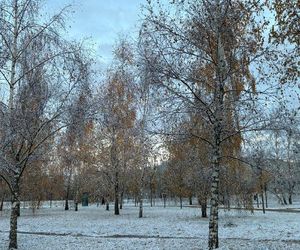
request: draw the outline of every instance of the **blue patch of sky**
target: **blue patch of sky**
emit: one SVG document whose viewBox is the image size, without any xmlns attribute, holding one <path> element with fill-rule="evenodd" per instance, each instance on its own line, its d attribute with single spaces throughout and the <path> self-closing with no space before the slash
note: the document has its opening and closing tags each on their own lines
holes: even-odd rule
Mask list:
<svg viewBox="0 0 300 250">
<path fill-rule="evenodd" d="M 141 6 L 146 0 L 49 0 L 45 1 L 44 10 L 48 15 L 52 15 L 56 13 L 66 5 L 71 5 L 72 12 L 68 15 L 67 26 L 70 26 L 67 33 L 65 35 L 68 39 L 77 40 L 84 40 L 93 51 L 95 56 L 104 68 L 110 63 L 113 57 L 112 52 L 114 45 L 120 36 L 128 36 L 137 37 L 138 32 L 139 18 L 141 11 Z"/>
</svg>

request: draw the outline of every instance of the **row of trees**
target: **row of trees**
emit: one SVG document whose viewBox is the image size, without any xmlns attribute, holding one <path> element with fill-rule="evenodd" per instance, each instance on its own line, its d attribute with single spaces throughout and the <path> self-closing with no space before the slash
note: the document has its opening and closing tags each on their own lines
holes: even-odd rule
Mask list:
<svg viewBox="0 0 300 250">
<path fill-rule="evenodd" d="M 228 208 L 232 205 L 239 205 L 252 210 L 255 205 L 253 198 L 259 195 L 259 202 L 268 206 L 267 194 L 274 194 L 282 205 L 292 204 L 294 195 L 299 191 L 299 175 L 298 136 L 292 138 L 293 142 L 289 153 L 284 149 L 277 150 L 275 142 L 273 146 L 263 144 L 252 148 L 241 160 L 246 161 L 237 165 L 235 161 L 230 163 L 222 171 L 222 176 L 220 196 L 221 203 Z M 202 209 L 202 216 L 206 217 L 207 202 L 210 195 L 209 190 L 211 169 L 203 156 L 207 156 L 207 152 L 198 153 L 195 147 L 190 149 L 184 138 L 168 141 L 169 161 L 152 163 L 147 167 L 143 177 L 143 185 L 144 199 L 148 199 L 152 207 L 156 198 L 178 198 L 181 208 L 185 199 L 189 197 L 190 205 L 195 196 Z M 109 181 L 108 177 L 113 175 L 109 166 L 99 169 L 97 165 L 90 166 L 86 161 L 83 166 L 84 171 L 78 172 L 69 182 L 69 176 L 63 161 L 61 158 L 62 163 L 57 167 L 46 165 L 31 166 L 24 174 L 21 184 L 20 200 L 27 201 L 33 210 L 40 207 L 44 201 L 49 201 L 52 208 L 52 200 L 58 200 L 65 199 L 65 208 L 69 209 L 68 200 L 74 200 L 75 209 L 85 192 L 89 193 L 90 201 L 99 203 L 107 200 L 108 206 L 115 196 L 112 189 L 113 183 Z M 138 202 L 141 170 L 134 167 L 119 170 L 121 177 L 119 182 L 120 188 L 118 196 L 120 200 L 119 208 L 122 208 L 123 200 L 131 198 Z M 9 191 L 2 181 L 1 186 L 1 206 L 3 209 L 3 202 L 9 199 Z M 272 138 L 278 140 L 278 132 L 268 137 L 268 143 L 272 142 Z M 280 140 L 285 140 L 284 135 L 280 135 Z M 73 170 L 78 167 L 75 163 Z M 286 153 L 290 158 L 286 159 Z M 269 147 L 267 152 L 264 148 Z"/>
<path fill-rule="evenodd" d="M 203 217 L 207 216 L 207 205 L 210 204 L 209 223 L 209 249 L 218 248 L 218 210 L 220 203 L 228 207 L 234 201 L 247 208 L 253 209 L 253 195 L 258 193 L 265 205 L 267 190 L 274 192 L 283 203 L 292 202 L 292 197 L 298 185 L 297 178 L 299 174 L 299 145 L 298 110 L 286 104 L 284 97 L 285 93 L 299 94 L 297 83 L 299 75 L 296 64 L 299 57 L 295 5 L 292 1 L 241 1 L 218 0 L 214 1 L 173 1 L 166 6 L 158 0 L 154 4 L 149 0 L 144 7 L 144 17 L 137 42 L 120 41 L 114 51 L 114 59 L 102 82 L 93 70 L 92 60 L 82 45 L 63 39 L 65 9 L 48 20 L 40 14 L 40 0 L 1 0 L 0 5 L 0 79 L 1 83 L 0 122 L 0 147 L 1 205 L 6 197 L 11 196 L 11 224 L 9 249 L 17 249 L 17 218 L 20 212 L 20 199 L 31 200 L 36 208 L 42 200 L 65 199 L 65 209 L 69 210 L 69 199 L 74 200 L 76 211 L 84 191 L 89 193 L 95 201 L 104 200 L 108 209 L 110 201 L 114 200 L 114 212 L 118 216 L 124 197 L 134 197 L 139 204 L 139 217 L 143 217 L 143 198 L 157 196 L 175 196 L 179 198 L 181 207 L 183 198 L 197 197 Z M 275 144 L 267 143 L 271 137 Z M 288 124 L 284 122 L 287 118 L 292 121 Z"/>
</svg>

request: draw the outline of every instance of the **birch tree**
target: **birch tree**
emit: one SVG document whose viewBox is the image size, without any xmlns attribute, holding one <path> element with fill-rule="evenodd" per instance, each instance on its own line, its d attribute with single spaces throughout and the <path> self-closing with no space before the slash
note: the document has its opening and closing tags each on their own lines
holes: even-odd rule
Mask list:
<svg viewBox="0 0 300 250">
<path fill-rule="evenodd" d="M 64 30 L 64 18 L 65 9 L 45 22 L 41 20 L 40 11 L 40 1 L 32 0 L 2 0 L 0 4 L 0 42 L 1 52 L 0 79 L 3 87 L 2 91 L 6 94 L 1 102 L 0 123 L 1 132 L 0 147 L 0 175 L 9 186 L 12 196 L 12 202 L 9 241 L 9 249 L 17 249 L 17 222 L 18 208 L 20 204 L 20 180 L 25 169 L 38 158 L 40 147 L 66 125 L 63 115 L 68 105 L 68 100 L 84 72 L 81 67 L 80 57 L 77 52 L 81 49 L 77 45 L 66 42 L 59 34 Z"/>
<path fill-rule="evenodd" d="M 140 177 L 138 181 L 139 191 L 138 190 L 139 210 L 139 218 L 143 218 L 143 206 L 144 192 L 147 176 L 151 170 L 152 167 L 151 164 L 154 160 L 151 154 L 151 145 L 154 139 L 148 132 L 153 111 L 153 102 L 151 96 L 151 72 L 148 71 L 147 66 L 141 62 L 139 66 L 139 82 L 136 87 L 137 92 L 136 97 L 137 114 L 136 129 L 136 151 L 137 155 L 136 164 L 138 168 L 137 173 L 140 173 Z M 143 47 L 143 44 L 138 44 L 138 49 L 141 54 L 143 53 L 143 48 L 139 48 L 139 46 Z M 151 207 L 152 205 L 152 199 L 151 201 Z"/>
<path fill-rule="evenodd" d="M 69 210 L 69 206 L 68 201 L 71 194 L 71 187 L 73 187 L 74 194 L 75 208 L 76 212 L 78 209 L 78 202 L 80 194 L 82 175 L 85 171 L 84 168 L 90 164 L 91 160 L 92 149 L 89 145 L 91 139 L 93 128 L 93 122 L 91 112 L 91 105 L 93 104 L 89 81 L 90 77 L 90 67 L 86 62 L 82 67 L 84 68 L 85 74 L 81 79 L 82 83 L 72 101 L 73 102 L 72 106 L 68 111 L 68 115 L 69 125 L 65 132 L 61 137 L 60 148 L 58 153 L 60 157 L 61 161 L 60 163 L 64 173 L 65 181 L 65 210 Z"/>
<path fill-rule="evenodd" d="M 114 187 L 115 205 L 115 215 L 119 215 L 119 202 L 121 174 L 124 174 L 124 171 L 127 167 L 128 162 L 128 157 L 132 155 L 131 151 L 133 143 L 132 142 L 133 128 L 135 123 L 136 115 L 134 104 L 134 78 L 131 71 L 131 66 L 133 62 L 133 54 L 127 41 L 121 41 L 114 51 L 115 57 L 114 63 L 108 72 L 107 83 L 103 89 L 104 94 L 101 101 L 101 112 L 100 125 L 103 131 L 105 139 L 104 144 L 107 150 L 109 150 L 109 164 L 105 162 L 106 171 L 104 171 Z"/>
<path fill-rule="evenodd" d="M 219 247 L 218 234 L 218 219 L 220 170 L 227 158 L 238 159 L 239 153 L 235 146 L 241 133 L 254 129 L 261 129 L 267 125 L 268 117 L 255 114 L 256 106 L 254 102 L 260 98 L 256 89 L 255 79 L 248 66 L 254 66 L 255 70 L 262 72 L 262 61 L 265 55 L 270 55 L 270 51 L 264 46 L 263 29 L 267 21 L 262 17 L 260 22 L 257 22 L 257 16 L 262 10 L 262 5 L 257 1 L 230 1 L 226 0 L 206 1 L 178 1 L 174 0 L 166 9 L 160 0 L 157 5 L 149 1 L 145 8 L 146 13 L 140 34 L 144 40 L 144 43 L 152 49 L 153 53 L 152 57 L 145 58 L 146 63 L 150 64 L 157 75 L 155 83 L 180 100 L 185 102 L 204 121 L 207 132 L 210 136 L 195 135 L 207 144 L 211 152 L 212 177 L 211 175 L 209 235 L 208 246 L 210 250 Z M 226 144 L 231 152 L 222 151 L 222 145 Z"/>
</svg>

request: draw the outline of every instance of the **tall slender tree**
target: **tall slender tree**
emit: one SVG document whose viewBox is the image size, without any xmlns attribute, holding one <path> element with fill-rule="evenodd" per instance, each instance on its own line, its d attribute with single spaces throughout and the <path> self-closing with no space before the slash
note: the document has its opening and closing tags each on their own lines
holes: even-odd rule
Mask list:
<svg viewBox="0 0 300 250">
<path fill-rule="evenodd" d="M 128 157 L 131 154 L 133 129 L 135 122 L 136 113 L 134 105 L 134 93 L 133 89 L 134 83 L 134 78 L 131 71 L 131 67 L 133 62 L 133 54 L 130 45 L 127 41 L 122 40 L 115 50 L 115 61 L 108 72 L 107 83 L 105 86 L 104 95 L 102 99 L 101 115 L 102 117 L 101 125 L 106 136 L 106 147 L 109 151 L 110 163 L 108 164 L 106 173 L 114 187 L 115 207 L 115 214 L 119 215 L 119 202 L 121 174 L 123 173 L 127 165 Z"/>
<path fill-rule="evenodd" d="M 156 4 L 149 1 L 145 8 L 147 12 L 141 30 L 140 35 L 146 46 L 151 48 L 153 52 L 152 57 L 145 57 L 145 63 L 152 66 L 152 72 L 156 72 L 155 83 L 166 90 L 180 101 L 189 106 L 203 121 L 209 136 L 198 134 L 194 135 L 208 144 L 211 152 L 212 176 L 211 175 L 209 237 L 209 249 L 219 248 L 218 235 L 218 214 L 219 200 L 220 170 L 227 158 L 238 159 L 240 138 L 242 133 L 254 129 L 261 129 L 267 125 L 267 117 L 259 116 L 254 112 L 256 108 L 255 103 L 259 98 L 254 77 L 250 70 L 250 66 L 257 71 L 262 70 L 260 60 L 269 61 L 263 57 L 271 52 L 265 47 L 263 34 L 266 21 L 262 16 L 260 23 L 256 20 L 263 9 L 263 5 L 256 1 L 231 1 L 227 0 L 205 1 L 178 1 L 174 0 L 166 9 L 160 1 Z M 229 150 L 221 150 L 225 144 Z"/>
<path fill-rule="evenodd" d="M 40 153 L 40 147 L 66 125 L 63 115 L 68 105 L 68 101 L 84 72 L 81 67 L 79 54 L 80 46 L 66 42 L 59 33 L 64 29 L 64 10 L 52 17 L 49 21 L 43 22 L 40 15 L 40 0 L 6 0 L 0 2 L 0 43 L 1 51 L 0 78 L 5 87 L 6 94 L 1 102 L 0 124 L 0 175 L 8 183 L 12 197 L 9 249 L 17 249 L 17 219 L 20 203 L 20 182 L 24 171 L 33 161 L 37 160 Z"/>
</svg>

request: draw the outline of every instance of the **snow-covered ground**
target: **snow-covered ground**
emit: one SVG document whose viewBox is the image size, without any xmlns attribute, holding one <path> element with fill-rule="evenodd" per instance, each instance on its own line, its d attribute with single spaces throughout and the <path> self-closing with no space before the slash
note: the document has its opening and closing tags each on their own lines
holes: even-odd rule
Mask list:
<svg viewBox="0 0 300 250">
<path fill-rule="evenodd" d="M 37 210 L 34 215 L 30 209 L 22 209 L 19 221 L 18 235 L 19 249 L 23 250 L 87 249 L 164 249 L 206 249 L 208 234 L 208 219 L 200 218 L 200 209 L 193 207 L 185 207 L 181 209 L 177 207 L 153 207 L 145 206 L 144 211 L 145 218 L 138 219 L 138 208 L 128 203 L 121 211 L 121 215 L 115 216 L 112 211 L 105 211 L 104 206 L 98 206 L 80 207 L 78 212 L 72 211 L 64 211 L 62 207 L 45 208 Z M 254 213 L 238 210 L 225 211 L 221 209 L 219 230 L 220 244 L 220 249 L 300 249 L 300 213 L 280 212 L 268 212 L 264 215 L 260 210 Z M 9 217 L 9 210 L 0 213 L 0 249 L 7 249 L 8 243 Z M 293 206 L 300 207 L 300 203 Z"/>
</svg>

